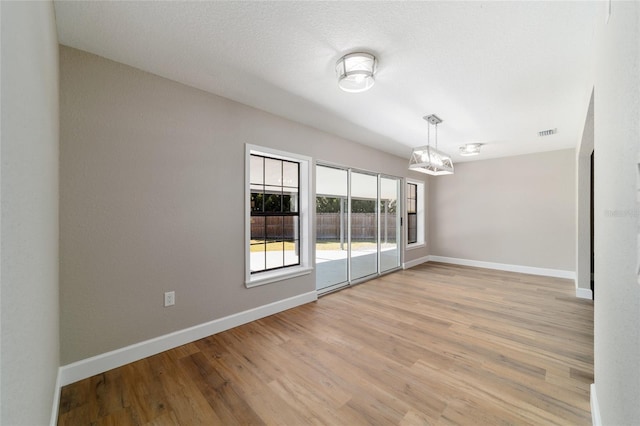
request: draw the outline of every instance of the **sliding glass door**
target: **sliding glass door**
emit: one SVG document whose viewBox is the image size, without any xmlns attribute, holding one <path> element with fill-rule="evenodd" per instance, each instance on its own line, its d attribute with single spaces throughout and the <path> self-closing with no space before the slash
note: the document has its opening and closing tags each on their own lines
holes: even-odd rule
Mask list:
<svg viewBox="0 0 640 426">
<path fill-rule="evenodd" d="M 348 206 L 348 170 L 339 169 L 317 165 L 316 170 L 316 289 L 321 290 L 344 283 L 348 283 L 348 222 L 347 218 Z"/>
<path fill-rule="evenodd" d="M 380 201 L 379 206 L 380 228 L 380 271 L 385 272 L 400 267 L 401 210 L 400 199 L 401 178 L 380 176 Z"/>
<path fill-rule="evenodd" d="M 374 175 L 352 171 L 351 175 L 350 198 L 350 224 L 351 282 L 378 273 L 378 220 L 376 207 L 378 195 L 378 177 Z"/>
<path fill-rule="evenodd" d="M 400 263 L 400 183 L 402 179 L 330 166 L 316 165 L 316 289 L 320 291 L 329 291 L 399 267 Z"/>
</svg>

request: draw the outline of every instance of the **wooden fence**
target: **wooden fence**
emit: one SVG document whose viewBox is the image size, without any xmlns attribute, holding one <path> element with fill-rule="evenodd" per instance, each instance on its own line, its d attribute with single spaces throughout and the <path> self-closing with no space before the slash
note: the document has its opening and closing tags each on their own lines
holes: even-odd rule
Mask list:
<svg viewBox="0 0 640 426">
<path fill-rule="evenodd" d="M 252 217 L 251 226 L 251 233 L 252 239 L 276 239 L 293 240 L 295 233 L 294 220 L 285 220 L 284 225 L 281 217 Z M 340 218 L 340 213 L 316 213 L 316 240 L 333 241 L 341 241 Z M 376 239 L 376 213 L 352 213 L 351 218 L 352 241 L 363 241 Z M 397 221 L 395 214 L 386 215 L 386 228 L 384 214 L 381 221 L 381 236 L 382 242 L 395 241 Z M 347 215 L 343 213 L 343 237 L 346 242 L 347 234 Z"/>
<path fill-rule="evenodd" d="M 257 240 L 267 239 L 272 240 L 276 239 L 281 240 L 296 240 L 295 233 L 297 218 L 293 216 L 288 216 L 284 218 L 276 216 L 255 216 L 251 218 L 251 238 Z"/>
<path fill-rule="evenodd" d="M 352 213 L 351 218 L 351 227 L 352 241 L 365 240 L 371 240 L 376 238 L 376 230 L 377 226 L 375 213 Z M 341 237 L 340 230 L 340 213 L 316 213 L 316 240 L 329 240 L 340 241 Z M 381 237 L 383 242 L 395 240 L 397 222 L 395 214 L 386 215 L 386 229 L 384 215 L 382 216 L 381 225 Z M 343 236 L 346 241 L 347 225 L 347 215 L 343 214 Z"/>
</svg>

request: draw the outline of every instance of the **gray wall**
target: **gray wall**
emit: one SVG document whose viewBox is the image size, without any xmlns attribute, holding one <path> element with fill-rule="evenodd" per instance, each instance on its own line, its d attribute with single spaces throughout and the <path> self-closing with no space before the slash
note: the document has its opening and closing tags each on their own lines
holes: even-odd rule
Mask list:
<svg viewBox="0 0 640 426">
<path fill-rule="evenodd" d="M 603 425 L 637 425 L 640 420 L 640 287 L 637 280 L 638 264 L 638 237 L 640 216 L 638 167 L 640 150 L 640 2 L 612 2 L 612 14 L 608 23 L 598 32 L 595 87 L 595 280 L 594 327 L 595 385 Z"/>
<path fill-rule="evenodd" d="M 515 265 L 573 271 L 575 266 L 575 156 L 573 149 L 456 164 L 456 174 L 429 179 L 429 225 L 427 238 L 430 243 L 430 255 Z"/>
<path fill-rule="evenodd" d="M 250 289 L 244 288 L 244 143 L 249 143 L 306 155 L 320 160 L 407 177 L 408 158 L 398 158 L 246 106 L 82 51 L 60 46 L 61 87 L 61 207 L 60 212 L 62 364 L 65 364 L 316 289 L 315 274 Z M 169 308 L 162 307 L 163 291 L 176 290 L 176 306 Z M 408 252 L 406 260 L 427 256 L 427 248 Z"/>
<path fill-rule="evenodd" d="M 1 406 L 0 425 L 40 425 L 49 423 L 59 362 L 58 245 L 58 73 L 57 40 L 52 2 L 1 2 L 2 53 L 1 86 L 1 236 Z"/>
</svg>

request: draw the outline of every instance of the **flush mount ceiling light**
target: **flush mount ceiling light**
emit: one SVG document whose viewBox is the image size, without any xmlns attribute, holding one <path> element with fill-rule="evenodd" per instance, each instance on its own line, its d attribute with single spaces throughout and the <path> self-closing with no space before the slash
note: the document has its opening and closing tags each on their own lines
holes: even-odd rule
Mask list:
<svg viewBox="0 0 640 426">
<path fill-rule="evenodd" d="M 469 143 L 462 146 L 459 149 L 459 151 L 460 155 L 465 156 L 472 156 L 477 155 L 480 153 L 480 149 L 482 145 L 483 144 L 477 143 Z"/>
<path fill-rule="evenodd" d="M 453 174 L 454 170 L 453 164 L 450 156 L 442 152 L 437 150 L 437 125 L 443 122 L 436 114 L 423 117 L 428 123 L 428 145 L 413 149 L 409 165 L 409 169 L 423 173 L 436 176 L 440 175 Z M 430 129 L 433 124 L 435 131 L 435 148 L 431 147 L 430 142 Z"/>
<path fill-rule="evenodd" d="M 375 84 L 374 74 L 376 69 L 377 61 L 374 55 L 367 53 L 358 52 L 345 55 L 336 63 L 336 72 L 338 76 L 338 85 L 344 91 L 352 93 L 356 93 L 365 91 L 371 88 Z"/>
</svg>

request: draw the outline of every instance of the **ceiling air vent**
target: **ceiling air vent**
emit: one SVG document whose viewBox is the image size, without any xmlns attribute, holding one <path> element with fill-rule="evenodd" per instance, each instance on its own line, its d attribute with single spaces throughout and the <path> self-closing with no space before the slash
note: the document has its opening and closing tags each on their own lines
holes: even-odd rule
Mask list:
<svg viewBox="0 0 640 426">
<path fill-rule="evenodd" d="M 550 129 L 537 132 L 540 137 L 549 136 L 557 133 L 557 128 L 553 128 L 555 129 Z"/>
</svg>

